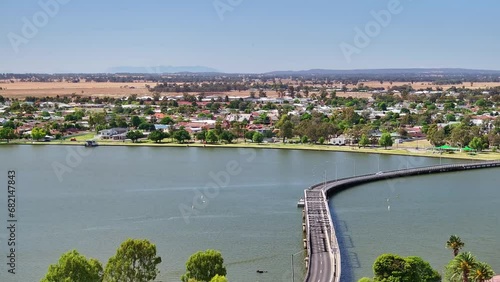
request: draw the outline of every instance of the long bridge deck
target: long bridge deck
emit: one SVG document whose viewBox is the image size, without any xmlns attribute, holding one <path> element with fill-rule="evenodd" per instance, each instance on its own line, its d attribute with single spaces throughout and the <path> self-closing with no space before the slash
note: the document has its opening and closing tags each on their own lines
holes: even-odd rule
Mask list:
<svg viewBox="0 0 500 282">
<path fill-rule="evenodd" d="M 330 181 L 312 186 L 304 191 L 304 214 L 306 238 L 307 258 L 307 270 L 305 282 L 339 282 L 341 278 L 341 260 L 340 251 L 334 227 L 328 206 L 328 197 L 340 191 L 359 185 L 372 182 L 402 177 L 458 171 L 467 170 L 500 167 L 500 161 L 492 161 L 467 164 L 461 164 L 441 165 L 409 169 L 399 170 L 340 179 Z"/>
</svg>

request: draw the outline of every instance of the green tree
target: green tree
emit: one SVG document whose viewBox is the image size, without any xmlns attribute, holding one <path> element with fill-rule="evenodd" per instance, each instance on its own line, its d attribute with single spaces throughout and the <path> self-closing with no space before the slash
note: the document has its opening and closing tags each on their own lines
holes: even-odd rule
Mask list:
<svg viewBox="0 0 500 282">
<path fill-rule="evenodd" d="M 148 139 L 149 139 L 157 143 L 161 142 L 163 139 L 168 138 L 168 134 L 164 132 L 161 130 L 154 130 L 149 134 Z"/>
<path fill-rule="evenodd" d="M 410 256 L 404 259 L 410 265 L 413 276 L 413 281 L 418 282 L 418 281 L 425 282 L 437 282 L 441 281 L 441 276 L 437 271 L 432 268 L 430 264 L 419 257 L 414 256 Z"/>
<path fill-rule="evenodd" d="M 491 266 L 483 262 L 477 262 L 470 276 L 471 280 L 475 282 L 484 282 L 489 280 L 492 279 L 495 274 Z"/>
<path fill-rule="evenodd" d="M 230 143 L 234 140 L 235 136 L 234 134 L 229 131 L 225 130 L 220 134 L 219 138 L 222 140 L 227 141 L 225 142 Z"/>
<path fill-rule="evenodd" d="M 3 126 L 3 128 L 7 128 L 16 129 L 17 127 L 15 123 L 11 120 L 7 121 Z"/>
<path fill-rule="evenodd" d="M 359 146 L 361 147 L 365 147 L 370 144 L 370 141 L 366 134 L 362 134 L 360 139 L 358 143 Z"/>
<path fill-rule="evenodd" d="M 288 138 L 292 138 L 293 136 L 293 132 L 294 126 L 292 122 L 288 120 L 283 123 L 283 125 L 278 129 L 280 129 L 279 134 L 279 136 L 283 138 L 283 143 L 285 143 L 287 137 Z"/>
<path fill-rule="evenodd" d="M 157 256 L 156 251 L 156 246 L 147 240 L 135 239 L 128 239 L 121 244 L 116 253 L 116 254 L 109 259 L 104 272 L 104 282 L 145 282 L 155 280 L 159 272 L 157 267 L 160 262 L 161 264 L 161 257 Z"/>
<path fill-rule="evenodd" d="M 419 257 L 409 257 L 405 258 L 392 254 L 383 254 L 377 258 L 373 266 L 373 271 L 375 275 L 374 281 L 379 282 L 437 282 L 442 280 L 438 272 L 431 267 L 429 263 L 423 260 Z"/>
<path fill-rule="evenodd" d="M 253 136 L 252 137 L 252 141 L 256 143 L 262 143 L 264 139 L 264 135 L 262 133 L 258 132 L 254 132 Z"/>
<path fill-rule="evenodd" d="M 132 116 L 131 121 L 131 125 L 136 128 L 142 123 L 142 120 L 136 115 L 134 116 Z"/>
<path fill-rule="evenodd" d="M 172 136 L 175 139 L 180 143 L 184 143 L 184 141 L 192 139 L 188 131 L 183 127 L 179 128 L 181 129 L 175 131 Z"/>
<path fill-rule="evenodd" d="M 31 132 L 32 138 L 37 141 L 45 137 L 46 135 L 46 133 L 44 129 L 36 127 L 34 127 Z"/>
<path fill-rule="evenodd" d="M 155 128 L 154 124 L 148 122 L 145 122 L 141 123 L 138 127 L 138 129 L 146 131 L 154 131 L 155 129 Z"/>
<path fill-rule="evenodd" d="M 210 249 L 205 251 L 200 251 L 194 254 L 190 257 L 186 263 L 186 272 L 181 278 L 182 281 L 185 282 L 192 278 L 198 281 L 208 282 L 217 275 L 222 276 L 226 276 L 226 268 L 224 265 L 224 260 L 221 253 L 219 251 Z"/>
<path fill-rule="evenodd" d="M 102 281 L 103 272 L 103 268 L 100 262 L 95 259 L 88 259 L 84 256 L 80 254 L 75 250 L 71 250 L 61 255 L 59 261 L 55 264 L 49 266 L 48 271 L 45 276 L 41 281 L 42 282 L 98 282 Z"/>
<path fill-rule="evenodd" d="M 304 135 L 303 137 L 302 135 L 301 142 L 301 143 L 305 144 L 309 142 L 309 140 L 308 136 Z"/>
<path fill-rule="evenodd" d="M 485 145 L 483 139 L 480 137 L 474 137 L 469 143 L 469 147 L 479 152 L 482 151 L 485 147 Z"/>
<path fill-rule="evenodd" d="M 437 146 L 441 146 L 445 144 L 446 134 L 445 129 L 441 128 L 437 128 L 439 127 L 435 124 L 432 124 L 427 130 L 427 139 L 432 145 Z"/>
<path fill-rule="evenodd" d="M 375 275 L 375 281 L 410 281 L 406 279 L 410 277 L 407 272 L 411 269 L 403 258 L 397 255 L 391 254 L 383 254 L 376 259 L 373 266 L 373 271 Z M 402 279 L 406 278 L 405 280 Z"/>
<path fill-rule="evenodd" d="M 16 138 L 17 136 L 14 130 L 10 128 L 1 128 L 0 131 L 0 139 L 7 140 L 7 143 L 9 143 L 9 141 Z"/>
<path fill-rule="evenodd" d="M 276 124 L 276 128 L 280 129 L 279 130 L 279 137 L 283 138 L 283 143 L 285 143 L 286 139 L 286 138 L 290 138 L 293 137 L 293 130 L 294 126 L 292 122 L 291 123 L 290 118 L 287 114 L 283 114 L 280 118 L 280 119 Z"/>
<path fill-rule="evenodd" d="M 373 280 L 372 279 L 367 277 L 364 277 L 360 279 L 359 278 L 358 282 L 372 282 Z"/>
<path fill-rule="evenodd" d="M 218 137 L 215 131 L 215 130 L 211 129 L 213 130 L 209 130 L 206 134 L 206 140 L 208 143 L 212 143 L 212 144 L 217 142 L 218 141 Z"/>
<path fill-rule="evenodd" d="M 221 275 L 217 275 L 219 274 L 215 275 L 210 281 L 211 282 L 226 282 L 228 281 L 226 277 Z"/>
<path fill-rule="evenodd" d="M 198 132 L 194 135 L 197 140 L 204 141 L 206 140 L 206 136 L 208 131 L 204 129 L 203 130 Z"/>
<path fill-rule="evenodd" d="M 91 114 L 89 117 L 89 125 L 94 128 L 97 128 L 97 126 L 102 126 L 106 125 L 106 116 L 107 116 L 106 112 L 102 111 L 104 112 L 99 112 Z"/>
<path fill-rule="evenodd" d="M 450 263 L 448 267 L 451 272 L 451 279 L 459 278 L 464 282 L 469 282 L 470 278 L 469 276 L 472 270 L 476 267 L 477 263 L 476 258 L 469 252 L 465 252 L 457 255 Z"/>
<path fill-rule="evenodd" d="M 391 135 L 388 133 L 383 133 L 380 139 L 379 140 L 379 145 L 384 147 L 386 150 L 388 146 L 389 147 L 393 145 L 393 141 Z"/>
<path fill-rule="evenodd" d="M 452 130 L 451 129 L 451 134 L 450 138 L 453 144 L 457 146 L 463 147 L 469 144 L 469 143 L 473 138 L 473 134 L 470 126 L 463 124 L 459 124 L 455 126 L 454 126 Z"/>
<path fill-rule="evenodd" d="M 321 136 L 318 141 L 319 143 L 319 144 L 323 145 L 325 141 L 325 138 L 322 136 Z"/>
<path fill-rule="evenodd" d="M 244 135 L 245 139 L 253 140 L 253 137 L 255 133 L 255 131 L 246 131 Z"/>
<path fill-rule="evenodd" d="M 135 131 L 131 130 L 133 131 L 128 131 L 126 134 L 126 138 L 131 139 L 134 144 L 138 139 L 139 139 L 144 137 L 143 133 L 139 131 Z"/>
<path fill-rule="evenodd" d="M 169 116 L 165 116 L 167 117 L 162 118 L 160 122 L 160 124 L 169 125 L 173 125 L 175 123 L 173 119 Z"/>
<path fill-rule="evenodd" d="M 459 236 L 455 235 L 451 235 L 447 242 L 446 243 L 446 248 L 451 249 L 453 252 L 453 256 L 456 257 L 461 249 L 463 248 L 465 244 L 464 243 Z"/>
</svg>

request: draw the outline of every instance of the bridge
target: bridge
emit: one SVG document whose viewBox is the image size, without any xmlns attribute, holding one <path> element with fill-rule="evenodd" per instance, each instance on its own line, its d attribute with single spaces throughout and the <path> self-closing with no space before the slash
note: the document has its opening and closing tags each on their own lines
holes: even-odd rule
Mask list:
<svg viewBox="0 0 500 282">
<path fill-rule="evenodd" d="M 341 259 L 340 250 L 328 205 L 328 198 L 341 191 L 355 186 L 372 182 L 403 177 L 469 170 L 500 167 L 500 161 L 488 161 L 475 163 L 442 165 L 391 171 L 339 179 L 322 183 L 312 186 L 304 191 L 304 210 L 303 215 L 306 235 L 305 244 L 307 251 L 306 266 L 307 270 L 305 282 L 339 282 L 341 278 Z"/>
</svg>

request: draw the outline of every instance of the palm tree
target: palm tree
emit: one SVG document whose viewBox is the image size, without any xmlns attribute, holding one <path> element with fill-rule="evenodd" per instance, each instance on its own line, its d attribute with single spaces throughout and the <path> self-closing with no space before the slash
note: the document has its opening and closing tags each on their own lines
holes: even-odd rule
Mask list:
<svg viewBox="0 0 500 282">
<path fill-rule="evenodd" d="M 457 235 L 451 235 L 449 239 L 446 244 L 446 247 L 453 250 L 453 254 L 455 258 L 458 254 L 460 249 L 464 248 L 464 244 L 461 240 Z"/>
<path fill-rule="evenodd" d="M 476 268 L 477 264 L 476 258 L 469 252 L 463 252 L 465 253 L 461 253 L 454 258 L 451 263 L 451 269 L 453 273 L 452 278 L 461 278 L 463 282 L 470 282 L 469 277 L 472 271 Z"/>
<path fill-rule="evenodd" d="M 495 274 L 491 266 L 483 262 L 477 262 L 474 268 L 470 274 L 470 277 L 472 281 L 477 282 L 484 282 L 489 280 L 492 279 Z"/>
</svg>

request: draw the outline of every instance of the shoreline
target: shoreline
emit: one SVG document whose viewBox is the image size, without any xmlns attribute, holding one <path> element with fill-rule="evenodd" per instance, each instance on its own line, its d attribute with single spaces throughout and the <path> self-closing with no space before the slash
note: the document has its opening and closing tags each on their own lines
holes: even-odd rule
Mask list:
<svg viewBox="0 0 500 282">
<path fill-rule="evenodd" d="M 411 151 L 407 148 L 392 148 L 388 149 L 378 148 L 362 148 L 347 146 L 321 145 L 288 144 L 276 143 L 263 143 L 259 144 L 253 143 L 214 144 L 188 143 L 178 144 L 180 143 L 149 143 L 111 142 L 101 141 L 99 147 L 127 146 L 130 147 L 172 147 L 217 148 L 215 149 L 238 148 L 271 149 L 276 150 L 299 150 L 323 152 L 343 152 L 348 153 L 371 154 L 393 155 L 404 156 L 437 158 L 470 160 L 485 161 L 500 160 L 500 153 L 489 152 L 472 155 L 465 153 L 439 154 L 433 153 L 424 148 Z M 53 142 L 18 142 L 14 141 L 9 143 L 0 143 L 0 146 L 19 145 L 28 145 L 41 146 L 45 145 L 52 146 L 84 146 L 79 142 L 71 141 Z"/>
</svg>

